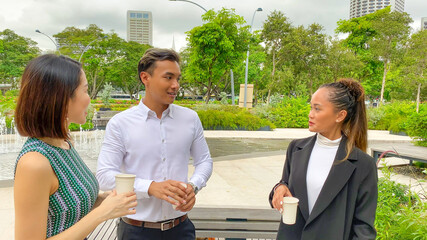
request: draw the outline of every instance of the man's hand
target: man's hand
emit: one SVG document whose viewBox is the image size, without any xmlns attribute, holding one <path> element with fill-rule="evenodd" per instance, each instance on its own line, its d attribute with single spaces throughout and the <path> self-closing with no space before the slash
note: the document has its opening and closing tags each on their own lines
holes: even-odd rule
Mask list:
<svg viewBox="0 0 427 240">
<path fill-rule="evenodd" d="M 155 182 L 153 181 L 149 187 L 148 192 L 149 195 L 166 201 L 170 203 L 178 206 L 187 204 L 187 195 L 186 188 L 180 184 L 182 182 L 171 180 L 165 180 L 167 181 L 159 182 Z"/>
<path fill-rule="evenodd" d="M 196 200 L 194 191 L 193 187 L 189 184 L 187 184 L 186 192 L 187 196 L 185 200 L 186 202 L 186 204 L 179 205 L 176 209 L 178 211 L 187 212 L 191 210 L 194 207 L 195 203 Z"/>
<path fill-rule="evenodd" d="M 280 184 L 280 185 L 276 187 L 272 201 L 272 204 L 275 209 L 282 213 L 283 211 L 283 197 L 292 197 L 292 195 L 290 191 L 286 185 L 282 184 Z"/>
</svg>

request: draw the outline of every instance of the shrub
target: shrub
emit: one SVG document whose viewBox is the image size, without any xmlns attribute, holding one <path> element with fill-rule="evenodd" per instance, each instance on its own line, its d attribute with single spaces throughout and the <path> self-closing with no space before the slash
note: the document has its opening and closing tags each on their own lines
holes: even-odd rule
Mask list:
<svg viewBox="0 0 427 240">
<path fill-rule="evenodd" d="M 273 129 L 276 127 L 271 122 L 266 119 L 263 119 L 250 113 L 250 111 L 236 107 L 231 106 L 211 105 L 202 105 L 204 106 L 199 106 L 196 110 L 203 125 L 204 129 L 209 130 L 259 130 L 266 127 L 269 129 Z"/>
<path fill-rule="evenodd" d="M 104 86 L 104 88 L 100 94 L 102 101 L 106 107 L 109 107 L 110 105 L 111 94 L 114 89 L 110 83 L 106 83 Z"/>
<path fill-rule="evenodd" d="M 87 120 L 85 124 L 80 125 L 75 123 L 71 123 L 69 127 L 70 131 L 80 131 L 80 129 L 85 130 L 89 130 L 93 129 L 93 125 L 92 120 Z"/>
<path fill-rule="evenodd" d="M 405 239 L 425 239 L 427 232 L 427 203 L 423 202 L 418 196 L 411 193 L 408 187 L 390 180 L 391 172 L 387 167 L 383 168 L 384 177 L 380 178 L 378 184 L 378 204 L 376 212 L 376 217 L 375 226 L 377 230 L 377 239 L 391 239 L 396 240 Z"/>
<path fill-rule="evenodd" d="M 417 141 L 414 144 L 427 147 L 427 104 L 421 104 L 419 109 L 419 113 L 414 112 L 408 117 L 406 127 L 407 125 L 407 134 Z"/>
<path fill-rule="evenodd" d="M 411 102 L 405 101 L 396 101 L 385 105 L 381 105 L 376 108 L 368 108 L 368 129 L 385 130 L 389 130 L 397 133 L 400 132 L 406 132 L 406 120 L 411 114 L 415 112 L 415 104 Z"/>
<path fill-rule="evenodd" d="M 256 107 L 254 111 L 257 115 L 262 118 L 266 118 L 272 122 L 276 126 L 282 128 L 308 128 L 308 115 L 310 110 L 310 106 L 308 103 L 308 97 L 285 97 L 279 102 L 272 106 L 265 106 Z"/>
</svg>

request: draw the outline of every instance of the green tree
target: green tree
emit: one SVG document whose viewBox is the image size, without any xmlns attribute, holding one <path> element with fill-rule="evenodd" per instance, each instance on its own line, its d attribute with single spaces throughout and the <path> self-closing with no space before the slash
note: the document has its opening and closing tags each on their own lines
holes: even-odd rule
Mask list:
<svg viewBox="0 0 427 240">
<path fill-rule="evenodd" d="M 368 44 L 375 56 L 381 59 L 383 63 L 383 73 L 380 96 L 380 103 L 383 103 L 385 84 L 386 86 L 386 77 L 393 60 L 399 56 L 405 42 L 410 32 L 409 24 L 413 21 L 408 14 L 404 12 L 402 13 L 396 11 L 390 12 L 390 8 L 385 9 L 387 10 L 377 16 L 372 24 L 372 28 L 375 32 L 374 37 L 368 41 Z"/>
<path fill-rule="evenodd" d="M 229 74 L 230 69 L 234 69 L 238 65 L 245 59 L 245 51 L 247 50 L 250 39 L 249 26 L 242 26 L 245 22 L 243 18 L 235 13 L 234 9 L 229 9 L 223 8 L 217 12 L 210 10 L 202 16 L 202 20 L 205 22 L 202 26 L 198 26 L 187 32 L 188 47 L 189 55 L 189 61 L 185 70 L 189 72 L 185 74 L 188 81 L 196 84 L 203 85 L 206 90 L 206 104 L 212 94 L 218 95 L 225 88 L 229 86 L 229 82 L 225 76 Z"/>
<path fill-rule="evenodd" d="M 261 97 L 265 90 L 267 84 L 270 79 L 268 72 L 266 71 L 265 64 L 267 55 L 265 49 L 261 44 L 261 40 L 259 32 L 256 32 L 253 34 L 254 40 L 249 47 L 250 56 L 249 54 L 248 75 L 248 82 L 254 84 L 254 103 L 256 104 L 259 97 Z M 233 71 L 234 75 L 234 88 L 236 93 L 240 88 L 240 84 L 244 83 L 246 64 L 245 62 L 241 62 Z"/>
<path fill-rule="evenodd" d="M 78 60 L 81 55 L 88 44 L 92 42 L 93 40 L 102 38 L 106 35 L 101 28 L 94 24 L 90 24 L 87 28 L 81 29 L 74 27 L 69 27 L 65 28 L 62 32 L 53 35 L 59 43 L 61 53 L 68 56 Z"/>
<path fill-rule="evenodd" d="M 286 50 L 284 50 L 288 40 L 293 28 L 291 24 L 289 19 L 285 16 L 283 12 L 275 10 L 269 14 L 266 21 L 264 22 L 261 37 L 264 42 L 266 46 L 266 51 L 269 55 L 271 60 L 267 64 L 271 65 L 271 81 L 268 87 L 268 98 L 267 102 L 269 102 L 270 95 L 272 90 L 277 89 L 276 78 L 275 80 L 276 66 L 278 64 L 282 64 L 285 59 L 281 57 L 286 55 Z"/>
<path fill-rule="evenodd" d="M 327 79 L 325 69 L 326 64 L 327 42 L 326 34 L 323 33 L 323 27 L 320 25 L 315 23 L 305 28 L 302 26 L 295 28 L 290 35 L 289 43 L 284 48 L 287 53 L 289 63 L 293 70 L 297 82 L 302 83 L 308 87 L 308 94 L 312 95 L 315 89 L 320 85 L 324 83 Z"/>
<path fill-rule="evenodd" d="M 328 42 L 329 44 L 327 54 L 327 70 L 333 81 L 337 81 L 340 78 L 352 78 L 359 79 L 360 70 L 363 66 L 363 64 L 360 60 L 350 49 L 345 47 L 342 40 L 334 39 L 330 37 Z"/>
<path fill-rule="evenodd" d="M 137 66 L 139 61 L 147 49 L 151 48 L 151 46 L 131 41 L 129 42 L 122 42 L 121 51 L 122 55 L 118 58 L 109 66 L 108 77 L 115 87 L 119 88 L 124 92 L 130 95 L 131 99 L 134 99 L 134 95 L 138 93 L 142 87 L 142 84 L 139 78 L 138 73 Z"/>
<path fill-rule="evenodd" d="M 427 30 L 422 30 L 418 32 L 413 34 L 410 39 L 408 43 L 407 50 L 404 57 L 404 61 L 405 65 L 402 72 L 408 81 L 404 81 L 408 84 L 413 83 L 410 85 L 414 86 L 415 84 L 417 90 L 416 96 L 416 100 L 417 104 L 416 111 L 419 112 L 419 105 L 421 97 L 421 91 L 422 87 L 426 85 L 427 81 L 427 77 L 423 74 L 426 72 L 427 64 Z"/>
<path fill-rule="evenodd" d="M 61 53 L 77 60 L 79 60 L 81 55 L 82 65 L 87 77 L 89 87 L 88 91 L 91 98 L 95 98 L 105 82 L 106 78 L 105 77 L 107 68 L 111 62 L 115 59 L 118 52 L 118 42 L 125 41 L 114 34 L 106 34 L 102 32 L 104 31 L 93 23 L 83 30 L 75 27 L 67 27 L 61 32 L 54 35 L 61 47 Z M 96 39 L 100 39 L 97 42 Z"/>
<path fill-rule="evenodd" d="M 368 47 L 368 42 L 375 36 L 376 32 L 372 26 L 373 22 L 387 11 L 387 9 L 382 9 L 370 14 L 357 18 L 346 20 L 341 20 L 337 22 L 338 25 L 335 31 L 337 33 L 348 34 L 347 38 L 343 40 L 342 44 L 353 52 L 360 60 L 363 64 L 358 76 L 359 80 L 361 80 L 367 95 L 373 97 L 380 95 L 381 83 L 381 78 L 383 73 L 382 69 L 383 65 L 381 61 L 373 54 L 372 49 Z"/>
<path fill-rule="evenodd" d="M 31 39 L 20 36 L 10 29 L 6 29 L 0 32 L 0 82 L 4 82 L 12 84 L 13 87 L 16 87 L 25 67 L 29 61 L 39 55 L 40 49 L 36 46 L 36 42 L 32 41 Z"/>
</svg>

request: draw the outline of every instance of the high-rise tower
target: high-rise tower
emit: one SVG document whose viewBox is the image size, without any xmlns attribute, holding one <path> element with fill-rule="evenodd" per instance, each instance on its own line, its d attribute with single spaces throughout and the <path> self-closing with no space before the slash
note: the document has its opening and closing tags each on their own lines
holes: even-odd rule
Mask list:
<svg viewBox="0 0 427 240">
<path fill-rule="evenodd" d="M 139 11 L 127 10 L 127 41 L 134 41 L 142 44 L 146 44 L 153 45 L 152 38 L 153 27 L 152 26 L 152 13 L 148 11 Z"/>
<path fill-rule="evenodd" d="M 406 0 L 351 0 L 350 3 L 350 19 L 359 17 L 372 13 L 376 11 L 384 8 L 388 6 L 391 6 L 391 11 L 395 11 L 402 12 L 404 11 L 404 1 Z"/>
</svg>

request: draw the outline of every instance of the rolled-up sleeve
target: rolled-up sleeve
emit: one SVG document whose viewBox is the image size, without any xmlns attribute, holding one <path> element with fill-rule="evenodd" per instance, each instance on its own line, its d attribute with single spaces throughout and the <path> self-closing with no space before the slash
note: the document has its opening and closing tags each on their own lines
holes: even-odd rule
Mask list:
<svg viewBox="0 0 427 240">
<path fill-rule="evenodd" d="M 206 184 L 210 177 L 212 173 L 213 165 L 212 159 L 210 155 L 209 149 L 204 136 L 203 132 L 203 128 L 200 119 L 196 114 L 195 119 L 194 127 L 195 125 L 194 139 L 191 146 L 190 153 L 193 160 L 193 164 L 195 168 L 194 172 L 189 181 L 193 183 L 200 189 L 206 186 Z"/>
</svg>

